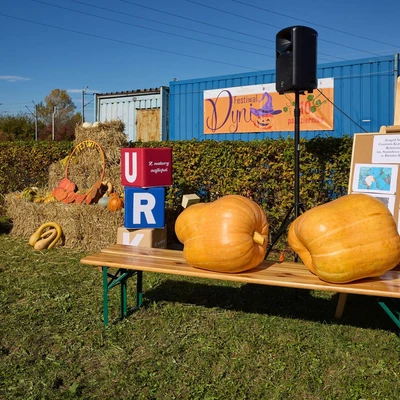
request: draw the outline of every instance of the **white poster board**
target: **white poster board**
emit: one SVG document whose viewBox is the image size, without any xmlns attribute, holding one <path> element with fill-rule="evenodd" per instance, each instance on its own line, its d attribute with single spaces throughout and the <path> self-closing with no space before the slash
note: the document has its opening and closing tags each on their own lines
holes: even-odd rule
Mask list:
<svg viewBox="0 0 400 400">
<path fill-rule="evenodd" d="M 399 168 L 400 164 L 400 133 L 363 133 L 355 134 L 354 138 L 348 190 L 349 193 L 364 193 L 375 197 L 384 203 L 392 213 L 400 234 L 400 214 L 399 210 L 400 204 L 399 198 L 400 180 Z"/>
</svg>

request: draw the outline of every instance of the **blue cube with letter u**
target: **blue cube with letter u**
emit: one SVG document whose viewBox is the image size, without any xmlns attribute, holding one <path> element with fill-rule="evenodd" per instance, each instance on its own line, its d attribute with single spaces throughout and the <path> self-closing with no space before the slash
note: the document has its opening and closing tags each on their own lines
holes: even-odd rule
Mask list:
<svg viewBox="0 0 400 400">
<path fill-rule="evenodd" d="M 163 228 L 165 225 L 165 187 L 156 187 L 147 189 L 135 187 L 125 187 L 125 204 L 124 225 L 126 229 L 149 228 Z"/>
</svg>

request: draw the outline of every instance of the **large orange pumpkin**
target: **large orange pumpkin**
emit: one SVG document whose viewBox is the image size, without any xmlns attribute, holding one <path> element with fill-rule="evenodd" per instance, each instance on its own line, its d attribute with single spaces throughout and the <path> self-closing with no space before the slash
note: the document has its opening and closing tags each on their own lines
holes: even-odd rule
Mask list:
<svg viewBox="0 0 400 400">
<path fill-rule="evenodd" d="M 288 236 L 289 245 L 298 255 L 311 272 L 317 275 L 320 279 L 333 283 L 344 283 L 367 277 L 379 276 L 396 266 L 400 261 L 400 239 L 395 222 L 389 210 L 381 201 L 367 194 L 351 194 L 313 208 L 298 217 L 290 226 Z"/>
<path fill-rule="evenodd" d="M 266 217 L 263 211 L 254 201 L 239 195 L 228 195 L 210 203 L 198 203 L 190 206 L 181 213 L 175 222 L 175 231 L 178 238 L 184 245 L 183 255 L 186 261 L 193 266 L 207 270 L 231 273 L 242 272 L 253 268 L 262 262 L 265 256 L 268 239 L 268 225 Z"/>
</svg>

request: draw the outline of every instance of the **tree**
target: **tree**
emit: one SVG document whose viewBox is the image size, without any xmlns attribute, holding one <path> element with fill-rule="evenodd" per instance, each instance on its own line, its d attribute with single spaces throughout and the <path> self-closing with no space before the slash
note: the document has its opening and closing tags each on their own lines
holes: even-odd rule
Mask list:
<svg viewBox="0 0 400 400">
<path fill-rule="evenodd" d="M 35 136 L 35 132 L 34 121 L 32 117 L 26 114 L 21 113 L 17 115 L 6 115 L 0 116 L 0 141 L 25 140 L 33 140 Z"/>
<path fill-rule="evenodd" d="M 50 93 L 45 99 L 44 103 L 42 102 L 37 105 L 38 140 L 51 140 L 53 133 L 53 112 L 54 114 L 54 140 L 73 140 L 74 138 L 76 125 L 80 123 L 82 119 L 80 112 L 75 113 L 76 107 L 71 98 L 67 93 L 66 90 L 54 89 Z M 17 115 L 0 115 L 0 141 L 27 140 L 33 140 L 35 137 L 35 116 L 31 111 L 30 114 L 25 113 L 21 113 Z"/>
<path fill-rule="evenodd" d="M 53 117 L 54 119 L 54 136 L 55 140 L 69 140 L 73 138 L 75 127 L 80 118 L 80 113 L 75 114 L 76 107 L 71 98 L 67 93 L 66 90 L 54 89 L 50 93 L 45 99 L 45 105 L 42 101 L 37 107 L 38 117 L 44 124 L 46 127 L 39 132 L 39 137 L 42 139 L 51 139 L 53 128 Z"/>
<path fill-rule="evenodd" d="M 57 119 L 59 123 L 63 124 L 73 117 L 76 107 L 71 98 L 67 93 L 66 90 L 54 89 L 46 96 L 44 105 L 42 102 L 38 105 L 38 114 L 40 119 L 48 125 L 52 125 L 52 118 L 55 106 L 56 110 Z"/>
</svg>

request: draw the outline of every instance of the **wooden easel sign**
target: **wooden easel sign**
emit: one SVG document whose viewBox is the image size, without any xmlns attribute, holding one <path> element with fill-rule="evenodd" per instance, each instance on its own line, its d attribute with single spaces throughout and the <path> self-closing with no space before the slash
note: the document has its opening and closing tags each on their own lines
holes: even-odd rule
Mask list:
<svg viewBox="0 0 400 400">
<path fill-rule="evenodd" d="M 400 201 L 400 196 L 399 192 L 400 184 L 400 176 L 399 172 L 400 160 L 400 133 L 366 133 L 362 134 L 355 134 L 354 138 L 348 193 L 361 193 L 368 194 L 375 197 L 384 203 L 392 213 L 400 234 L 400 215 L 399 211 Z"/>
</svg>

